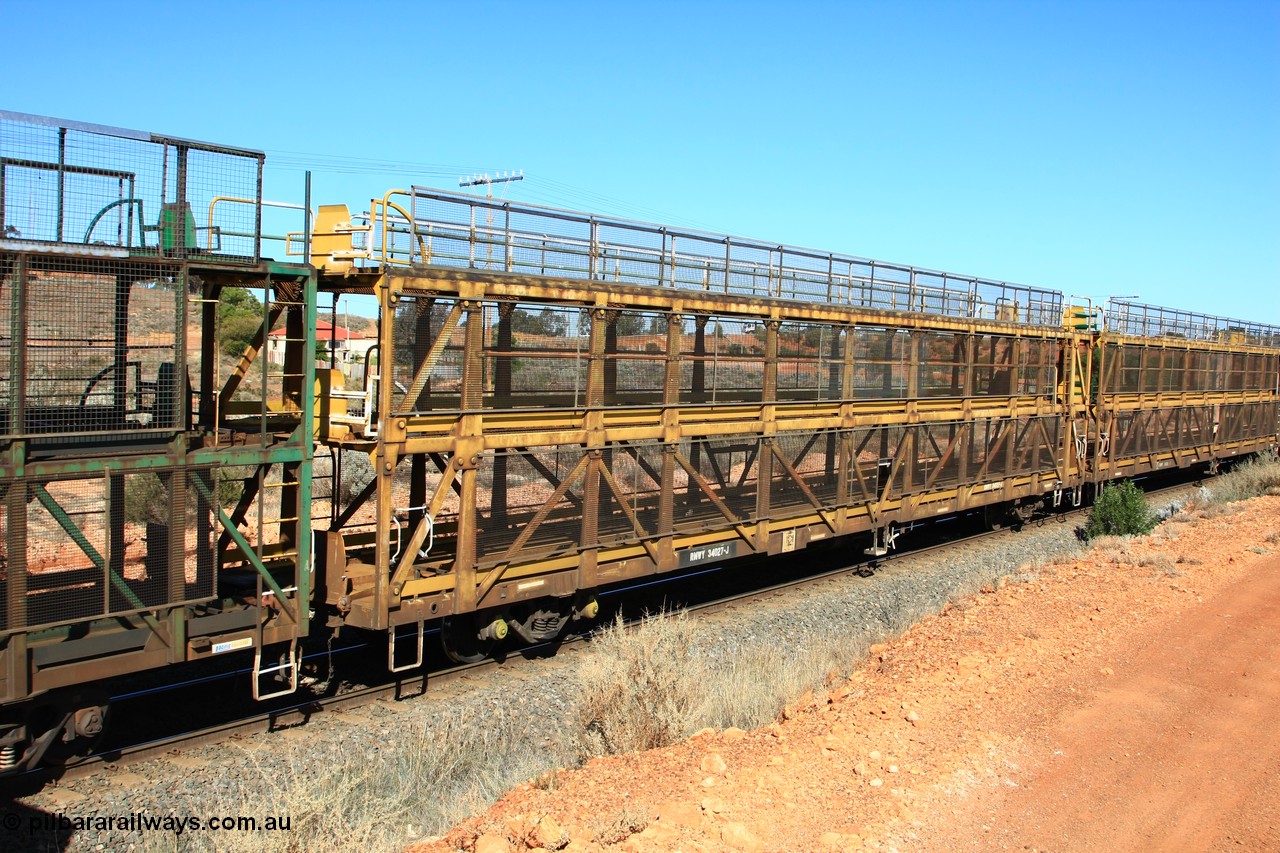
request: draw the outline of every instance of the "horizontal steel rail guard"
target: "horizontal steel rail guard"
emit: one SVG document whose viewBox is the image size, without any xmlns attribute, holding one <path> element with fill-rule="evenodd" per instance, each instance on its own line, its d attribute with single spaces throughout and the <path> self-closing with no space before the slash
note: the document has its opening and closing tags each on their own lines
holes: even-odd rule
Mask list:
<svg viewBox="0 0 1280 853">
<path fill-rule="evenodd" d="M 1108 300 L 1104 313 L 1105 330 L 1119 334 L 1147 337 L 1167 337 L 1198 341 L 1247 344 L 1280 348 L 1280 327 L 1121 300 Z"/>
<path fill-rule="evenodd" d="M 716 292 L 755 297 L 827 302 L 877 310 L 906 311 L 1052 327 L 1061 325 L 1064 300 L 1056 291 L 720 235 L 415 187 L 411 190 L 409 217 L 380 214 L 365 249 L 368 259 L 390 264 L 444 266 Z"/>
</svg>

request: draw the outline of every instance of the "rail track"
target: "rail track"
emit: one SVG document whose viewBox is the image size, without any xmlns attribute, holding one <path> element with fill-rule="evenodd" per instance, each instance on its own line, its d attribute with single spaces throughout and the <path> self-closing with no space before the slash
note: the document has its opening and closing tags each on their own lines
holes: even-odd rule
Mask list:
<svg viewBox="0 0 1280 853">
<path fill-rule="evenodd" d="M 436 687 L 464 678 L 480 676 L 506 666 L 512 657 L 429 669 L 413 676 L 355 688 L 335 695 L 321 696 L 188 731 L 125 745 L 90 754 L 59 767 L 34 770 L 5 781 L 14 788 L 33 788 L 56 780 L 63 783 L 79 780 L 106 769 L 119 768 L 193 748 L 242 737 L 305 726 L 315 715 L 362 706 L 380 700 L 407 700 L 426 694 L 428 683 Z M 761 587 L 756 586 L 719 597 L 679 604 L 687 612 L 706 615 L 767 596 L 778 595 L 851 574 L 870 574 L 889 557 L 869 557 Z M 1017 535 L 1019 529 L 973 530 L 952 538 L 944 528 L 947 522 L 963 523 L 966 519 L 955 515 L 924 526 L 933 540 L 901 549 L 894 558 L 918 557 L 946 550 L 954 545 Z M 707 569 L 672 578 L 664 578 L 604 591 L 602 597 L 621 598 L 647 586 L 662 590 L 678 584 L 692 584 L 702 577 L 728 571 L 743 571 L 739 562 L 730 569 Z M 570 634 L 555 641 L 520 647 L 518 657 L 542 657 L 590 639 L 591 631 Z M 1035 518 L 1030 524 L 1066 523 L 1084 516 L 1090 508 L 1086 505 Z M 1189 478 L 1147 491 L 1148 498 L 1166 497 L 1193 487 L 1199 479 Z M 122 700 L 188 687 L 189 681 L 117 697 Z M 626 621 L 641 619 L 644 613 L 631 613 Z M 620 607 L 606 607 L 603 613 L 615 613 Z M 199 681 L 233 676 L 237 671 Z M 769 564 L 785 558 L 768 557 Z M 342 650 L 355 650 L 363 646 L 349 646 Z"/>
</svg>

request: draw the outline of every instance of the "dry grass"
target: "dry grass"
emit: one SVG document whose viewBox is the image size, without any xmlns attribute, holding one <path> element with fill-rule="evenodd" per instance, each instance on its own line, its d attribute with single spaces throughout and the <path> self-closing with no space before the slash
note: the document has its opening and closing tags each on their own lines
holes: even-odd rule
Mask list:
<svg viewBox="0 0 1280 853">
<path fill-rule="evenodd" d="M 582 757 L 642 750 L 673 744 L 704 728 L 754 728 L 774 720 L 785 705 L 806 691 L 820 687 L 831 673 L 848 673 L 866 656 L 867 643 L 850 637 L 844 626 L 831 626 L 827 634 L 809 635 L 803 644 L 786 646 L 725 636 L 712 643 L 697 643 L 694 628 L 684 613 L 652 616 L 631 628 L 618 621 L 597 634 L 579 670 L 580 702 L 578 710 L 579 752 Z"/>
<path fill-rule="evenodd" d="M 1138 566 L 1154 568 L 1157 572 L 1169 577 L 1176 577 L 1182 574 L 1176 567 L 1175 558 L 1166 553 L 1149 553 L 1139 557 Z"/>
<path fill-rule="evenodd" d="M 587 826 L 588 830 L 600 844 L 616 844 L 645 829 L 651 821 L 651 815 L 647 810 L 634 804 L 626 804 L 617 812 L 600 815 Z"/>
<path fill-rule="evenodd" d="M 261 765 L 253 754 L 248 754 L 244 783 L 255 794 L 248 800 L 236 779 L 180 804 L 178 814 L 288 816 L 292 824 L 288 832 L 185 832 L 181 838 L 156 832 L 145 836 L 142 851 L 223 851 L 227 853 L 395 850 L 420 838 L 442 832 L 489 805 L 506 791 L 553 768 L 571 762 L 568 752 L 532 739 L 517 713 L 489 715 L 482 726 L 458 713 L 444 711 L 428 723 L 404 723 L 394 718 L 380 749 L 368 751 L 345 744 L 333 745 L 326 761 L 317 761 L 313 744 L 295 745 L 285 770 Z"/>
<path fill-rule="evenodd" d="M 1230 503 L 1268 494 L 1280 494 L 1280 457 L 1273 451 L 1268 451 L 1259 454 L 1233 468 L 1230 472 L 1219 477 L 1210 488 L 1211 500 L 1216 503 Z"/>
<path fill-rule="evenodd" d="M 1113 563 L 1126 563 L 1130 561 L 1132 536 L 1125 536 L 1104 535 L 1090 540 L 1090 554 L 1099 561 Z"/>
</svg>

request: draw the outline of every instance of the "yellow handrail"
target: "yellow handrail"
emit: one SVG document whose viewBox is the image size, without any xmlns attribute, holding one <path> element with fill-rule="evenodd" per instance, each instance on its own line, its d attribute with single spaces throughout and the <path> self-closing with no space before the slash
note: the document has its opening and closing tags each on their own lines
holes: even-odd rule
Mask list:
<svg viewBox="0 0 1280 853">
<path fill-rule="evenodd" d="M 216 205 L 221 202 L 248 204 L 285 209 L 306 210 L 303 205 L 283 202 L 277 202 L 248 198 L 225 196 L 216 196 L 210 201 L 207 221 L 209 229 L 214 226 L 214 218 Z M 286 232 L 286 246 L 289 234 L 299 232 Z M 315 217 L 315 211 L 310 211 L 313 222 Z"/>
<path fill-rule="evenodd" d="M 381 260 L 382 264 L 395 263 L 393 259 L 388 259 L 388 238 L 387 207 L 393 208 L 408 222 L 413 236 L 417 238 L 422 256 L 426 256 L 426 245 L 411 216 L 402 206 L 391 201 L 392 197 L 397 195 L 410 196 L 410 192 L 400 189 L 392 189 L 387 192 L 380 201 L 375 199 L 371 201 L 370 215 L 373 220 L 378 214 L 378 206 L 381 205 L 381 228 L 383 236 L 381 250 Z M 408 263 L 412 265 L 412 256 Z"/>
</svg>

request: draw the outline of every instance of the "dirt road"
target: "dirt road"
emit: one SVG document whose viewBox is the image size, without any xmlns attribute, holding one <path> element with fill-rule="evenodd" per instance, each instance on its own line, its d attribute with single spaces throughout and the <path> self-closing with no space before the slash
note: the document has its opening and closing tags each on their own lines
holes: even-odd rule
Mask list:
<svg viewBox="0 0 1280 853">
<path fill-rule="evenodd" d="M 1280 557 L 1270 556 L 1255 563 L 1248 573 L 1175 616 L 1160 621 L 1160 629 L 1130 655 L 1117 648 L 1113 680 L 1081 706 L 1067 709 L 1036 739 L 1042 767 L 1026 776 L 1018 786 L 977 791 L 964 821 L 929 827 L 929 849 L 1028 849 L 1051 851 L 1106 851 L 1280 850 Z"/>
</svg>

